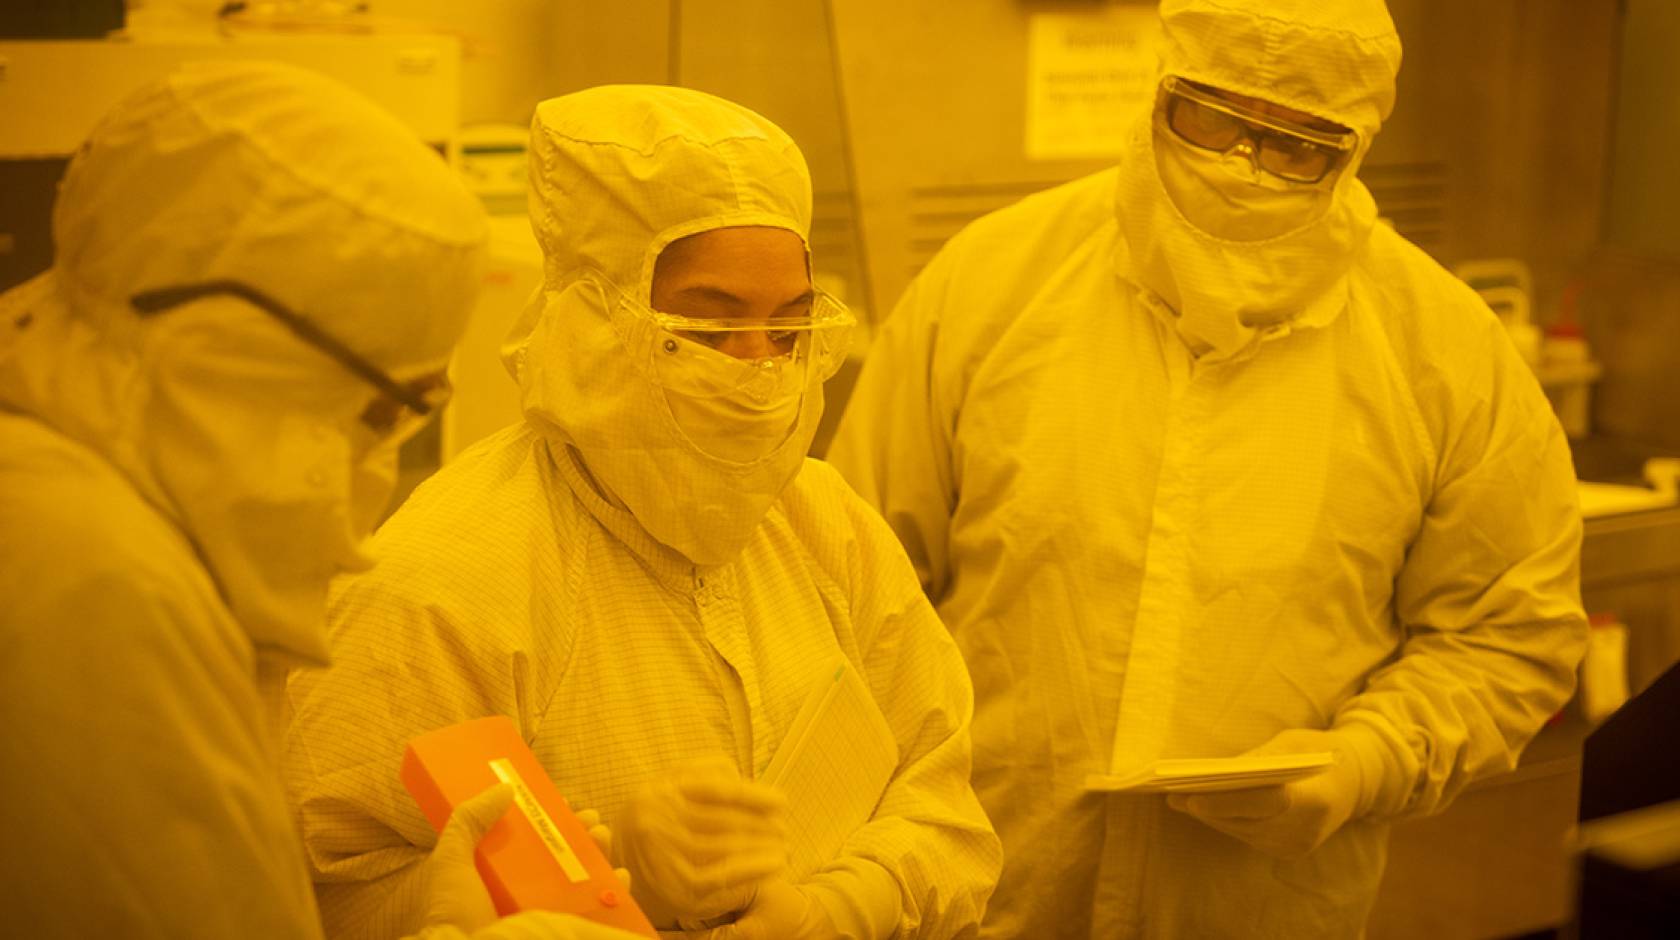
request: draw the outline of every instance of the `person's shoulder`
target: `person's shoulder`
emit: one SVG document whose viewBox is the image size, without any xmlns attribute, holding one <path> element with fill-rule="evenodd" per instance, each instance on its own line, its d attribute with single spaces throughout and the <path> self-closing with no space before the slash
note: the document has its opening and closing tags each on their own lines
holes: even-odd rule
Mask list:
<svg viewBox="0 0 1680 940">
<path fill-rule="evenodd" d="M 1375 324 L 1375 330 L 1403 373 L 1409 393 L 1438 438 L 1472 414 L 1487 414 L 1490 406 L 1523 408 L 1541 412 L 1547 407 L 1530 370 L 1520 359 L 1500 320 L 1475 291 L 1416 245 L 1386 226 L 1376 227 L 1354 283 L 1354 306 Z"/>
<path fill-rule="evenodd" d="M 523 423 L 503 430 L 463 451 L 423 482 L 381 527 L 367 545 L 375 564 L 370 570 L 333 582 L 327 617 L 336 642 L 347 622 L 362 619 L 410 622 L 420 619 L 441 624 L 476 622 L 494 613 L 529 609 L 543 582 L 557 583 L 568 576 L 576 540 L 587 537 L 586 516 L 552 468 L 542 437 Z M 502 626 L 513 630 L 515 618 Z"/>
<path fill-rule="evenodd" d="M 783 493 L 780 502 L 789 514 L 809 518 L 811 522 L 819 524 L 825 520 L 849 528 L 861 523 L 866 525 L 875 515 L 874 510 L 855 493 L 836 468 L 820 458 L 807 457 L 794 481 Z"/>
<path fill-rule="evenodd" d="M 911 630 L 919 637 L 937 637 L 939 642 L 948 642 L 911 562 L 893 531 L 877 511 L 853 491 L 836 469 L 821 459 L 810 458 L 777 504 L 770 528 L 784 527 L 793 544 L 780 547 L 797 550 L 815 581 L 830 584 L 849 606 L 852 627 L 859 642 L 867 648 L 882 636 L 878 631 L 888 623 L 898 624 L 894 630 Z"/>
<path fill-rule="evenodd" d="M 925 270 L 926 276 L 944 278 L 989 290 L 1046 275 L 1055 266 L 1046 264 L 1046 259 L 1062 259 L 1074 253 L 1078 246 L 1114 224 L 1113 197 L 1117 170 L 1111 168 L 1040 191 L 975 219 L 953 236 L 936 254 Z"/>
<path fill-rule="evenodd" d="M 1366 307 L 1377 312 L 1382 327 L 1393 339 L 1426 354 L 1434 348 L 1460 347 L 1468 341 L 1483 347 L 1495 333 L 1499 321 L 1473 290 L 1416 245 L 1386 225 L 1376 225 L 1357 268 L 1362 275 L 1355 288 L 1367 298 Z"/>
<path fill-rule="evenodd" d="M 248 656 L 250 646 L 223 603 L 210 576 L 184 534 L 96 452 L 30 418 L 0 414 L 0 595 L 8 599 L 1 621 L 11 643 L 77 644 L 88 640 L 138 651 L 141 647 L 189 658 L 208 655 L 208 646 L 191 653 L 193 644 L 209 642 L 236 657 Z"/>
<path fill-rule="evenodd" d="M 884 551 L 902 557 L 902 549 L 890 527 L 874 508 L 854 491 L 835 467 L 821 459 L 807 458 L 799 474 L 778 500 L 777 508 L 799 540 L 823 567 L 838 575 L 857 562 L 869 563 Z"/>
<path fill-rule="evenodd" d="M 539 438 L 522 423 L 502 430 L 462 451 L 422 482 L 380 527 L 371 544 L 381 559 L 409 565 L 456 565 L 482 557 L 486 548 L 516 539 L 534 523 L 549 523 L 550 477 L 543 470 L 543 456 Z"/>
<path fill-rule="evenodd" d="M 1014 203 L 981 216 L 963 229 L 950 243 L 950 250 L 969 254 L 1002 253 L 1038 253 L 1043 251 L 1036 240 L 1043 237 L 1069 241 L 1081 240 L 1114 219 L 1113 196 L 1118 169 L 1110 168 L 1030 194 Z"/>
<path fill-rule="evenodd" d="M 1036 193 L 972 221 L 948 241 L 919 273 L 886 321 L 887 328 L 939 334 L 942 346 L 960 361 L 991 348 L 993 341 L 1072 259 L 1088 255 L 1106 257 L 1100 241 L 1117 233 L 1112 199 L 1118 170 L 1110 169 Z"/>
<path fill-rule="evenodd" d="M 97 452 L 29 417 L 0 414 L 0 554 L 8 596 L 41 595 L 51 591 L 74 590 L 77 583 L 100 581 L 108 585 L 127 583 L 154 593 L 192 593 L 213 589 L 186 535 Z"/>
</svg>

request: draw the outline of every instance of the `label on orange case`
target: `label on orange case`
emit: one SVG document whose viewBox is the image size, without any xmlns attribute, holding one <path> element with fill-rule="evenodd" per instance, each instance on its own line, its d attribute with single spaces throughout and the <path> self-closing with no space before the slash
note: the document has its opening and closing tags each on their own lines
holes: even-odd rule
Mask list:
<svg viewBox="0 0 1680 940">
<path fill-rule="evenodd" d="M 499 780 L 510 785 L 514 794 L 514 802 L 530 821 L 537 834 L 566 876 L 572 883 L 587 882 L 590 877 L 583 864 L 524 781 L 510 760 L 498 757 L 488 763 Z"/>
</svg>

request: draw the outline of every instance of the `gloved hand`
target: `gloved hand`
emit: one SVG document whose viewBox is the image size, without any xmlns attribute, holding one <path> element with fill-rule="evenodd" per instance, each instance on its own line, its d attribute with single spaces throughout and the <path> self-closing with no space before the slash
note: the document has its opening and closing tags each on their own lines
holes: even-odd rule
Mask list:
<svg viewBox="0 0 1680 940">
<path fill-rule="evenodd" d="M 473 854 L 479 841 L 512 804 L 514 792 L 508 784 L 498 784 L 458 806 L 441 833 L 428 862 L 428 895 L 426 927 L 418 936 L 430 940 L 469 935 L 474 940 L 634 940 L 636 935 L 570 915 L 538 911 L 524 912 L 500 919 L 476 867 Z M 610 850 L 611 834 L 592 810 L 578 813 L 604 853 Z M 628 875 L 619 869 L 621 879 Z"/>
<path fill-rule="evenodd" d="M 474 854 L 477 844 L 513 802 L 512 787 L 504 783 L 489 788 L 456 808 L 441 833 L 428 861 L 426 925 L 452 925 L 470 933 L 495 922 L 498 915 L 475 865 Z"/>
<path fill-rule="evenodd" d="M 626 806 L 618 826 L 619 857 L 634 876 L 632 895 L 656 927 L 671 928 L 679 922 L 696 923 L 747 908 L 757 883 L 784 870 L 787 863 L 782 817 L 786 798 L 770 787 L 741 779 L 733 763 L 719 754 L 688 762 L 647 782 Z"/>
<path fill-rule="evenodd" d="M 575 814 L 587 829 L 588 833 L 606 858 L 612 859 L 612 834 L 610 828 L 600 822 L 599 812 L 593 809 L 577 810 Z M 615 867 L 613 871 L 622 883 L 626 891 L 630 890 L 631 880 L 628 869 L 621 867 Z"/>
<path fill-rule="evenodd" d="M 1353 741 L 1337 732 L 1297 729 L 1282 732 L 1247 755 L 1328 751 L 1336 756 L 1335 764 L 1318 774 L 1281 784 L 1220 792 L 1168 795 L 1167 805 L 1276 858 L 1300 857 L 1318 847 L 1352 817 L 1368 808 L 1377 782 L 1364 780 L 1366 762 L 1353 752 Z"/>
<path fill-rule="evenodd" d="M 690 932 L 689 937 L 700 937 L 706 940 L 835 940 L 840 934 L 828 912 L 808 890 L 780 879 L 760 883 L 748 907 L 737 921 L 702 933 Z"/>
</svg>

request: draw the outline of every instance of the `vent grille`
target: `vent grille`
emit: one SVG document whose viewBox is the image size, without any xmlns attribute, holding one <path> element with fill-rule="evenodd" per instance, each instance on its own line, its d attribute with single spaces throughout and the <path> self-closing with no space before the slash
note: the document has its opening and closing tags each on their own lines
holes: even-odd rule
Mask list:
<svg viewBox="0 0 1680 940">
<path fill-rule="evenodd" d="M 908 274 L 913 278 L 951 237 L 972 221 L 1041 190 L 1060 185 L 1061 180 L 1028 181 L 918 187 L 911 190 Z M 1447 166 L 1440 162 L 1366 164 L 1359 175 L 1374 195 L 1381 215 L 1392 222 L 1397 232 L 1437 257 L 1447 241 Z M 850 225 L 850 205 L 848 201 L 846 223 Z"/>
<path fill-rule="evenodd" d="M 913 187 L 910 192 L 906 251 L 903 255 L 906 279 L 913 279 L 952 237 L 972 221 L 1032 194 L 1062 184 L 1062 179 Z M 1448 168 L 1444 162 L 1366 163 L 1359 175 L 1374 196 L 1380 213 L 1404 237 L 1439 260 L 1450 243 Z M 850 284 L 862 286 L 857 254 L 855 219 L 850 201 L 841 192 L 818 196 L 812 247 L 827 259 L 820 267 L 843 275 Z"/>
<path fill-rule="evenodd" d="M 1031 181 L 915 187 L 910 195 L 908 274 L 913 278 L 946 242 L 968 224 L 986 214 L 1009 205 L 1029 195 L 1061 184 L 1063 180 Z"/>
</svg>

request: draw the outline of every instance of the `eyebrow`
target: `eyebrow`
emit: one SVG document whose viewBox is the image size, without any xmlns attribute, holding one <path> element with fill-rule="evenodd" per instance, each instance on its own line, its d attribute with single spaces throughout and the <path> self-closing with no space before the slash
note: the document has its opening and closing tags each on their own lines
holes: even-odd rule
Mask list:
<svg viewBox="0 0 1680 940">
<path fill-rule="evenodd" d="M 1343 134 L 1351 132 L 1351 128 L 1336 123 L 1316 116 L 1308 115 L 1305 121 L 1274 114 L 1273 117 L 1303 125 L 1310 128 L 1332 134 Z"/>
<path fill-rule="evenodd" d="M 747 304 L 746 300 L 724 289 L 708 285 L 693 285 L 675 291 L 680 296 L 695 297 L 720 303 L 733 307 L 741 307 Z M 801 294 L 782 303 L 777 307 L 777 311 L 809 303 L 814 299 L 814 290 L 808 289 Z"/>
</svg>

